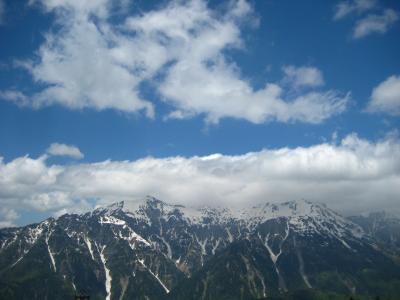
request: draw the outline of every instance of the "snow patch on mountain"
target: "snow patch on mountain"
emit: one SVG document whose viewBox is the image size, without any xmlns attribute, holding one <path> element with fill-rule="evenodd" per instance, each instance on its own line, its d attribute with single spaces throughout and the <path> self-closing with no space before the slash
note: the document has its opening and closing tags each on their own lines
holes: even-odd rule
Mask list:
<svg viewBox="0 0 400 300">
<path fill-rule="evenodd" d="M 90 239 L 85 235 L 84 238 L 83 238 L 86 244 L 92 259 L 95 260 L 93 253 L 93 251 Z"/>
<path fill-rule="evenodd" d="M 145 245 L 146 246 L 151 247 L 151 244 L 145 239 L 134 231 L 128 226 L 127 225 L 123 225 L 123 230 L 125 230 L 125 232 L 121 231 L 119 231 L 119 238 L 126 240 L 129 244 L 132 249 L 134 250 L 136 246 L 137 243 L 141 243 Z"/>
<path fill-rule="evenodd" d="M 120 225 L 122 226 L 126 224 L 126 222 L 115 217 L 108 215 L 103 215 L 105 216 L 101 216 L 99 223 L 102 224 L 107 224 Z"/>
<path fill-rule="evenodd" d="M 106 246 L 100 246 L 100 247 L 96 244 L 97 249 L 100 255 L 101 262 L 102 262 L 105 274 L 105 286 L 107 295 L 106 296 L 106 300 L 110 300 L 111 298 L 111 285 L 112 279 L 110 271 L 107 267 L 106 265 L 107 261 L 104 254 L 104 249 L 105 251 Z"/>
<path fill-rule="evenodd" d="M 45 238 L 45 241 L 47 246 L 48 254 L 49 254 L 52 265 L 52 267 L 55 273 L 57 271 L 56 266 L 56 265 L 53 253 L 52 252 L 49 245 L 49 240 L 52 233 L 52 231 L 49 231 Z"/>
<path fill-rule="evenodd" d="M 143 259 L 140 259 L 138 260 L 141 265 L 156 279 L 163 288 L 167 294 L 171 291 L 166 287 L 166 286 L 160 279 L 157 274 L 153 273 L 150 268 L 148 268 L 145 264 Z"/>
</svg>

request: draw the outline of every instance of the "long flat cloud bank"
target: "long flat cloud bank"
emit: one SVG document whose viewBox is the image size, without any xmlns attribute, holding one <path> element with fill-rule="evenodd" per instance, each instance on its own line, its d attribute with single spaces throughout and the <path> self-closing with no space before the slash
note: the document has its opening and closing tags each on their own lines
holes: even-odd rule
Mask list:
<svg viewBox="0 0 400 300">
<path fill-rule="evenodd" d="M 113 161 L 109 160 L 96 163 L 79 164 L 64 166 L 47 164 L 45 155 L 36 159 L 26 156 L 17 158 L 9 162 L 0 161 L 0 203 L 2 207 L 0 214 L 0 225 L 5 226 L 14 224 L 18 219 L 18 211 L 26 209 L 40 211 L 55 215 L 67 212 L 89 209 L 94 205 L 123 200 L 130 202 L 140 199 L 149 194 L 169 202 L 187 205 L 236 205 L 249 206 L 261 201 L 279 202 L 303 198 L 324 203 L 346 214 L 387 209 L 398 212 L 400 208 L 399 198 L 400 192 L 400 141 L 397 135 L 392 134 L 376 142 L 371 142 L 360 138 L 355 134 L 350 134 L 337 143 L 324 143 L 308 147 L 270 149 L 233 156 L 215 154 L 207 156 L 155 158 L 148 157 L 134 161 Z"/>
</svg>

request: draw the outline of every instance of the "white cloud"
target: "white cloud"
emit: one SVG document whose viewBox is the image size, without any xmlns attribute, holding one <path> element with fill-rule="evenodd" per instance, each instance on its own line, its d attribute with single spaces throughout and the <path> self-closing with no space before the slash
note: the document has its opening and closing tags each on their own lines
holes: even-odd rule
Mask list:
<svg viewBox="0 0 400 300">
<path fill-rule="evenodd" d="M 356 12 L 359 13 L 367 11 L 375 7 L 378 1 L 374 0 L 346 0 L 348 1 L 343 1 L 338 4 L 335 8 L 335 12 L 334 19 L 337 20 L 341 19 L 347 16 L 352 13 Z"/>
<path fill-rule="evenodd" d="M 372 92 L 371 99 L 367 107 L 367 111 L 372 112 L 381 112 L 396 116 L 400 116 L 400 76 L 393 75 L 389 77 L 384 81 L 374 88 Z"/>
<path fill-rule="evenodd" d="M 141 32 L 145 37 L 150 39 L 148 43 L 159 43 L 160 36 L 164 37 L 176 62 L 169 67 L 159 89 L 165 101 L 175 108 L 168 117 L 175 118 L 188 118 L 200 114 L 205 114 L 208 122 L 216 123 L 222 118 L 228 117 L 246 120 L 255 123 L 261 123 L 273 120 L 284 122 L 292 122 L 296 121 L 318 123 L 336 114 L 343 112 L 347 103 L 347 97 L 333 91 L 309 94 L 301 94 L 293 99 L 287 99 L 281 86 L 276 83 L 266 83 L 263 89 L 255 90 L 248 81 L 241 76 L 240 71 L 236 65 L 228 62 L 223 53 L 225 49 L 237 48 L 243 45 L 240 35 L 239 23 L 252 11 L 248 6 L 239 6 L 223 17 L 217 18 L 199 2 L 195 2 L 198 6 L 177 7 L 173 6 L 161 11 L 154 12 L 141 19 L 129 19 L 127 25 L 132 29 Z M 307 72 L 309 68 L 298 68 Z M 183 17 L 170 18 L 171 15 Z M 309 81 L 303 84 L 312 85 Z M 296 111 L 296 106 L 302 111 Z M 296 83 L 301 82 L 299 77 Z M 325 113 L 320 115 L 321 110 Z"/>
<path fill-rule="evenodd" d="M 89 201 L 96 198 L 99 204 L 123 200 L 132 201 L 150 194 L 169 202 L 194 205 L 216 205 L 223 204 L 248 206 L 260 201 L 278 202 L 302 198 L 326 203 L 331 207 L 344 212 L 356 213 L 371 210 L 391 209 L 393 211 L 400 210 L 398 199 L 400 192 L 400 141 L 397 135 L 389 135 L 384 139 L 374 143 L 360 138 L 355 133 L 347 136 L 337 144 L 324 143 L 308 147 L 270 149 L 233 156 L 215 154 L 207 156 L 155 158 L 149 157 L 133 161 L 111 161 L 63 166 L 47 165 L 44 157 L 37 158 L 21 157 L 7 163 L 0 161 L 0 205 L 8 209 L 31 209 L 56 213 L 89 208 Z"/>
<path fill-rule="evenodd" d="M 349 96 L 344 96 L 334 91 L 322 92 L 315 92 L 299 95 L 293 99 L 289 100 L 284 99 L 284 90 L 278 85 L 273 83 L 267 84 L 261 90 L 253 90 L 247 82 L 239 79 L 232 68 L 223 62 L 219 62 L 211 68 L 203 64 L 190 61 L 178 62 L 170 72 L 166 80 L 161 87 L 161 91 L 176 108 L 171 117 L 190 117 L 194 115 L 205 113 L 207 117 L 207 121 L 211 123 L 217 123 L 221 118 L 228 117 L 247 120 L 258 124 L 273 120 L 284 122 L 293 122 L 297 121 L 313 123 L 319 123 L 332 116 L 345 110 Z"/>
<path fill-rule="evenodd" d="M 315 87 L 323 85 L 324 83 L 322 72 L 318 69 L 314 67 L 304 67 L 286 66 L 282 68 L 285 75 L 284 80 L 290 83 L 295 87 Z"/>
<path fill-rule="evenodd" d="M 80 159 L 84 158 L 83 152 L 82 154 L 80 150 L 80 149 L 75 146 L 57 143 L 52 143 L 48 149 L 47 148 L 47 153 L 54 156 L 68 156 L 76 159 Z"/>
<path fill-rule="evenodd" d="M 378 33 L 382 34 L 388 31 L 388 30 L 399 18 L 398 13 L 392 9 L 387 9 L 383 11 L 383 13 L 378 15 L 376 14 L 371 14 L 360 20 L 356 23 L 353 34 L 353 38 L 361 38 L 373 33 Z"/>
<path fill-rule="evenodd" d="M 113 45 L 119 41 L 113 30 L 112 25 L 107 22 L 108 15 L 111 11 L 111 5 L 109 0 L 83 1 L 70 0 L 66 1 L 51 0 L 53 1 L 39 1 L 47 11 L 55 12 L 57 19 L 57 25 L 62 28 L 54 33 L 50 31 L 46 36 L 46 40 L 37 53 L 37 61 L 32 61 L 21 64 L 30 71 L 35 81 L 44 83 L 48 86 L 41 92 L 33 97 L 32 102 L 33 107 L 39 107 L 58 103 L 73 109 L 92 108 L 97 110 L 112 109 L 133 113 L 144 110 L 149 117 L 153 117 L 154 109 L 151 103 L 141 98 L 137 88 L 140 82 L 140 78 L 113 57 Z"/>
<path fill-rule="evenodd" d="M 245 26 L 254 26 L 253 7 L 243 0 L 227 2 L 224 9 L 213 10 L 208 7 L 206 1 L 194 0 L 186 2 L 173 1 L 154 10 L 131 16 L 120 15 L 121 23 L 109 22 L 109 16 L 114 12 L 115 2 L 107 0 L 85 1 L 70 0 L 66 1 L 55 0 L 47 1 L 37 0 L 47 12 L 55 12 L 59 30 L 48 31 L 46 41 L 37 52 L 37 59 L 19 64 L 29 71 L 35 81 L 46 86 L 40 93 L 27 97 L 22 94 L 15 98 L 20 101 L 24 100 L 36 107 L 55 104 L 60 104 L 74 109 L 93 108 L 98 110 L 111 109 L 132 113 L 144 110 L 149 117 L 154 116 L 154 104 L 142 97 L 140 87 L 143 82 L 152 84 L 160 97 L 171 109 L 168 118 L 187 118 L 203 114 L 208 122 L 216 123 L 222 118 L 236 118 L 255 123 L 261 123 L 273 120 L 284 122 L 305 122 L 318 123 L 345 110 L 348 98 L 333 90 L 292 95 L 288 97 L 284 88 L 277 83 L 267 81 L 262 89 L 254 89 L 248 80 L 241 75 L 239 67 L 226 57 L 226 50 L 239 50 L 245 46 L 240 33 Z M 318 69 L 299 67 L 296 71 L 307 73 L 307 78 L 298 77 L 291 83 L 313 87 L 322 85 L 322 75 Z M 300 107 L 301 111 L 296 111 L 296 107 Z"/>
</svg>

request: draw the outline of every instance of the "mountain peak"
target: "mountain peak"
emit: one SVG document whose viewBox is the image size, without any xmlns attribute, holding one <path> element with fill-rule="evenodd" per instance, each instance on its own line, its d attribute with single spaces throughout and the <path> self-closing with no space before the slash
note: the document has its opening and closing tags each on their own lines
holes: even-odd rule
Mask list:
<svg viewBox="0 0 400 300">
<path fill-rule="evenodd" d="M 112 210 L 119 210 L 123 208 L 124 206 L 124 201 L 118 201 L 120 202 L 116 202 L 111 204 L 107 206 L 107 209 Z"/>
<path fill-rule="evenodd" d="M 124 207 L 124 201 L 118 201 L 120 202 L 115 202 L 106 206 L 102 206 L 95 209 L 94 212 L 95 213 L 111 213 L 122 210 Z"/>
<path fill-rule="evenodd" d="M 145 198 L 145 204 L 149 206 L 157 206 L 155 207 L 166 205 L 166 203 L 152 196 L 148 195 Z"/>
</svg>

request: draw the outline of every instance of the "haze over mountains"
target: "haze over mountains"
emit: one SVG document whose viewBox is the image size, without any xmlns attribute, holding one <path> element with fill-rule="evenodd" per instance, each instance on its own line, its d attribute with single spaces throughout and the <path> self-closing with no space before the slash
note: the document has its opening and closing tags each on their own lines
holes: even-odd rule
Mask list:
<svg viewBox="0 0 400 300">
<path fill-rule="evenodd" d="M 126 209 L 122 201 L 84 214 L 66 214 L 56 219 L 50 218 L 40 223 L 18 228 L 0 229 L 0 299 L 71 299 L 75 293 L 87 293 L 94 299 L 328 299 L 347 299 L 350 295 L 367 298 L 379 295 L 385 299 L 397 299 L 400 295 L 399 234 L 400 220 L 383 214 L 345 218 L 323 205 L 304 200 L 287 202 L 279 204 L 265 203 L 245 209 L 216 208 L 206 207 L 197 209 L 176 205 L 171 205 L 152 197 L 148 197 L 134 208 Z"/>
</svg>

